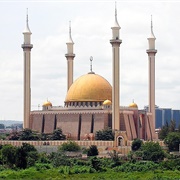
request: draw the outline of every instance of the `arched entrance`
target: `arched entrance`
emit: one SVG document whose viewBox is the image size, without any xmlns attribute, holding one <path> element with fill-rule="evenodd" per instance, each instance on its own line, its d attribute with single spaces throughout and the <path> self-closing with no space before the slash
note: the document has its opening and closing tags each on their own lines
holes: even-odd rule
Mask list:
<svg viewBox="0 0 180 180">
<path fill-rule="evenodd" d="M 117 139 L 117 146 L 124 146 L 124 138 L 122 136 L 118 136 Z"/>
</svg>

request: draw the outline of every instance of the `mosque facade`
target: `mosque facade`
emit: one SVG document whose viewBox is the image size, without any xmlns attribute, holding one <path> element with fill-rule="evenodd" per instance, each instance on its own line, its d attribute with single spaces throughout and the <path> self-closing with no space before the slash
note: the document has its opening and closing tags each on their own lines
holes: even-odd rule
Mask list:
<svg viewBox="0 0 180 180">
<path fill-rule="evenodd" d="M 31 105 L 30 86 L 30 72 L 31 50 L 33 46 L 31 43 L 31 32 L 28 23 L 28 15 L 27 18 L 26 27 L 23 33 L 24 35 L 24 42 L 22 46 L 24 54 L 24 120 L 23 127 L 32 129 L 41 133 L 52 133 L 56 128 L 61 128 L 67 139 L 78 140 L 94 140 L 96 131 L 104 129 L 108 127 L 112 128 L 115 132 L 115 137 L 117 140 L 117 145 L 126 145 L 127 140 L 132 140 L 136 138 L 147 140 L 152 140 L 156 139 L 155 128 L 155 55 L 157 51 L 155 49 L 155 37 L 153 33 L 152 22 L 151 23 L 151 34 L 148 39 L 149 45 L 149 49 L 146 51 L 148 55 L 149 67 L 149 111 L 139 110 L 137 104 L 133 102 L 127 107 L 120 106 L 120 75 L 120 46 L 122 42 L 120 38 L 120 27 L 117 18 L 117 11 L 115 7 L 115 22 L 111 29 L 112 29 L 112 39 L 109 41 L 112 46 L 112 58 L 113 70 L 112 68 L 113 80 L 112 85 L 103 77 L 90 70 L 90 72 L 81 76 L 74 81 L 73 78 L 73 66 L 75 54 L 73 49 L 74 43 L 71 36 L 71 25 L 69 28 L 69 40 L 67 43 L 67 54 L 65 54 L 67 61 L 67 94 L 64 103 L 64 107 L 53 106 L 51 102 L 47 100 L 42 106 L 42 110 L 32 111 L 30 109 Z"/>
</svg>

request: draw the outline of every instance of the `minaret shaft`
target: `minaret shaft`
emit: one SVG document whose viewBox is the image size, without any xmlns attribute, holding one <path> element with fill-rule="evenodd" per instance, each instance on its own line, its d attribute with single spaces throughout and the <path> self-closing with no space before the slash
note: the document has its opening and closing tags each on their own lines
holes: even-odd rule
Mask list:
<svg viewBox="0 0 180 180">
<path fill-rule="evenodd" d="M 119 95 L 120 91 L 119 84 L 120 80 L 119 67 L 119 45 L 121 44 L 115 43 L 114 43 L 112 48 L 113 62 L 113 85 L 112 102 L 112 112 L 113 110 L 112 117 L 112 129 L 116 130 L 120 130 L 120 121 L 119 104 L 120 104 L 119 101 Z"/>
<path fill-rule="evenodd" d="M 73 82 L 73 57 L 68 57 L 67 60 L 67 89 L 69 89 Z"/>
<path fill-rule="evenodd" d="M 30 70 L 31 64 L 30 60 L 31 52 L 29 48 L 25 48 L 24 51 L 24 121 L 23 128 L 29 128 L 30 124 L 29 126 L 29 122 L 31 107 L 31 81 L 30 83 L 31 79 L 31 72 Z"/>
<path fill-rule="evenodd" d="M 154 53 L 150 53 L 148 54 L 149 62 L 149 112 L 153 113 L 152 114 L 152 118 L 154 122 L 155 120 L 155 55 Z"/>
</svg>

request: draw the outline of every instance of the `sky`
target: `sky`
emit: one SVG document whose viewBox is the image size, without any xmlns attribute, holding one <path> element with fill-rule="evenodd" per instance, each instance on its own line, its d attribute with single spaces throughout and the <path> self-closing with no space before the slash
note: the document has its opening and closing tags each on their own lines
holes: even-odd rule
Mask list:
<svg viewBox="0 0 180 180">
<path fill-rule="evenodd" d="M 112 37 L 111 27 L 113 26 L 115 17 L 115 1 L 7 1 L 0 0 L 0 120 L 23 120 L 23 52 L 21 45 L 23 42 L 23 31 L 25 27 L 27 9 L 28 7 L 29 25 L 32 34 L 31 39 L 33 46 L 31 53 L 31 110 L 41 109 L 43 103 L 48 99 L 55 106 L 63 106 L 67 91 L 67 61 L 65 57 L 67 50 L 66 43 L 69 38 L 69 21 L 71 21 L 72 38 L 74 42 L 74 51 L 75 55 L 74 64 L 74 80 L 90 71 L 90 57 L 93 56 L 93 71 L 108 80 L 112 85 L 112 47 L 109 41 Z M 179 44 L 180 40 L 180 1 L 117 1 L 117 16 L 120 27 L 120 37 L 122 41 L 120 48 L 120 106 L 127 106 L 133 101 L 138 104 L 139 109 L 143 109 L 145 105 L 148 105 L 148 56 L 146 52 L 148 48 L 148 42 L 147 38 L 150 36 L 151 14 L 153 18 L 153 29 L 156 40 L 156 47 L 157 51 L 156 58 L 156 105 L 162 108 L 180 109 L 180 48 Z"/>
</svg>

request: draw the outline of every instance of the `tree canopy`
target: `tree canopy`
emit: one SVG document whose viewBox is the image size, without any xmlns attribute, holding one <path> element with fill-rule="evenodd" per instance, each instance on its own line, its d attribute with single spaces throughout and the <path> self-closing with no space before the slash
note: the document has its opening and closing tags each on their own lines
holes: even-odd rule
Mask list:
<svg viewBox="0 0 180 180">
<path fill-rule="evenodd" d="M 112 141 L 114 140 L 114 133 L 112 129 L 111 128 L 107 128 L 105 129 L 101 129 L 103 130 L 96 131 L 95 138 L 97 140 Z"/>
<path fill-rule="evenodd" d="M 180 140 L 180 132 L 170 132 L 164 140 L 165 144 L 167 144 L 167 145 L 169 149 L 169 151 L 178 151 L 179 150 Z"/>
</svg>

